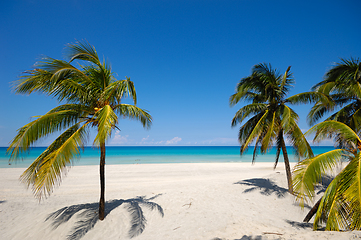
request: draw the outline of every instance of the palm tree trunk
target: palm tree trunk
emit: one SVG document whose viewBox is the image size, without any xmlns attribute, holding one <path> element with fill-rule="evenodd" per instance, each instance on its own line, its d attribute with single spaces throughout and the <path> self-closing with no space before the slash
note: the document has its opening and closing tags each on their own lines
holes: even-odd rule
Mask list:
<svg viewBox="0 0 361 240">
<path fill-rule="evenodd" d="M 308 213 L 304 219 L 303 222 L 308 223 L 312 217 L 316 214 L 317 211 L 319 206 L 322 199 L 322 196 L 318 201 L 312 208 Z"/>
<path fill-rule="evenodd" d="M 281 146 L 284 158 L 285 167 L 286 171 L 286 173 L 288 184 L 288 189 L 291 194 L 293 194 L 293 191 L 292 178 L 290 166 L 287 152 L 286 147 L 283 136 L 281 136 Z"/>
<path fill-rule="evenodd" d="M 101 153 L 100 160 L 100 189 L 101 187 L 99 206 L 99 220 L 103 220 L 105 217 L 105 154 L 106 150 L 105 147 L 105 143 L 101 143 L 100 146 Z"/>
</svg>

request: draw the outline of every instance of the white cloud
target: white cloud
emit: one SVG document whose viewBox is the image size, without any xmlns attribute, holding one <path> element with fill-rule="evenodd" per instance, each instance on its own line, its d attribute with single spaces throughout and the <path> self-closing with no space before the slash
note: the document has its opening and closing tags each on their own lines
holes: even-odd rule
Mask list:
<svg viewBox="0 0 361 240">
<path fill-rule="evenodd" d="M 115 133 L 114 137 L 113 138 L 110 142 L 110 144 L 124 144 L 128 142 L 128 139 L 129 135 L 121 136 L 123 135 L 121 135 L 119 130 L 118 129 Z"/>
<path fill-rule="evenodd" d="M 174 137 L 173 139 L 169 140 L 167 140 L 165 144 L 167 145 L 171 144 L 175 144 L 182 140 L 182 138 L 178 137 Z"/>
<path fill-rule="evenodd" d="M 182 140 L 183 139 L 179 137 L 175 137 L 169 140 L 165 140 L 155 141 L 154 139 L 150 139 L 150 138 L 149 134 L 148 136 L 141 139 L 141 141 L 137 142 L 136 143 L 136 144 L 143 145 L 172 145 L 176 144 Z"/>
<path fill-rule="evenodd" d="M 147 137 L 143 138 L 142 137 L 141 143 L 142 143 L 146 142 L 149 138 L 149 134 Z"/>
</svg>

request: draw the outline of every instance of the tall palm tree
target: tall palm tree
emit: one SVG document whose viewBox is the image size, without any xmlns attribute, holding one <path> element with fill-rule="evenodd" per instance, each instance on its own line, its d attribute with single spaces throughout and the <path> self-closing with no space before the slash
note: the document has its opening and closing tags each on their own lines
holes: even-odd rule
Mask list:
<svg viewBox="0 0 361 240">
<path fill-rule="evenodd" d="M 289 66 L 284 75 L 280 74 L 268 64 L 258 64 L 253 67 L 251 75 L 240 80 L 236 88 L 236 93 L 230 97 L 230 106 L 237 104 L 241 100 L 252 102 L 238 110 L 232 121 L 232 126 L 236 126 L 238 123 L 242 123 L 246 118 L 250 118 L 240 127 L 238 139 L 241 145 L 241 154 L 243 154 L 250 144 L 254 142 L 253 162 L 254 162 L 259 144 L 261 153 L 265 153 L 269 147 L 276 143 L 277 153 L 276 155 L 275 166 L 277 165 L 280 153 L 282 151 L 284 158 L 289 191 L 292 192 L 292 179 L 288 156 L 285 143 L 285 137 L 289 139 L 296 152 L 299 156 L 306 157 L 313 156 L 312 150 L 301 130 L 297 125 L 298 117 L 297 113 L 290 108 L 287 104 L 291 104 L 308 103 L 317 99 L 317 94 L 311 92 L 299 94 L 286 98 L 288 93 L 294 82 Z"/>
<path fill-rule="evenodd" d="M 326 223 L 326 230 L 359 230 L 361 227 L 361 140 L 357 133 L 350 127 L 343 123 L 333 120 L 329 120 L 318 124 L 311 128 L 306 134 L 315 134 L 314 141 L 318 142 L 326 138 L 331 138 L 335 139 L 337 145 L 342 145 L 343 147 L 306 159 L 295 166 L 293 181 L 296 198 L 302 206 L 309 200 L 314 198 L 315 194 L 315 187 L 320 181 L 322 176 L 326 175 L 338 165 L 342 161 L 347 160 L 348 164 L 343 169 L 332 181 L 327 188 L 319 203 L 314 221 L 314 229 L 317 229 L 322 223 Z"/>
<path fill-rule="evenodd" d="M 139 120 L 144 127 L 150 127 L 152 118 L 148 112 L 136 107 L 136 93 L 133 82 L 128 78 L 124 80 L 116 80 L 109 64 L 100 61 L 95 48 L 85 41 L 67 45 L 70 61 L 59 60 L 45 57 L 32 70 L 25 72 L 15 84 L 15 93 L 28 94 L 35 92 L 40 92 L 56 98 L 63 104 L 51 110 L 44 115 L 34 117 L 35 119 L 18 130 L 17 134 L 11 142 L 8 150 L 10 154 L 10 161 L 15 161 L 40 139 L 56 132 L 61 134 L 35 160 L 24 172 L 19 179 L 31 187 L 38 200 L 51 194 L 54 186 L 60 184 L 62 176 L 68 166 L 72 165 L 74 158 L 80 154 L 80 149 L 86 145 L 90 129 L 94 128 L 97 132 L 93 144 L 100 148 L 100 177 L 101 191 L 99 205 L 99 219 L 103 220 L 105 216 L 104 210 L 105 198 L 105 175 L 104 171 L 105 165 L 106 142 L 111 136 L 112 131 L 117 128 L 119 117 L 126 117 Z M 134 105 L 122 103 L 122 99 L 128 96 L 132 98 Z M 71 64 L 75 61 L 79 62 L 78 69 Z"/>
<path fill-rule="evenodd" d="M 313 90 L 326 95 L 330 98 L 324 98 L 325 101 L 320 100 L 315 103 L 308 116 L 309 121 L 311 125 L 319 120 L 327 113 L 333 112 L 335 110 L 339 110 L 325 120 L 334 120 L 342 122 L 346 124 L 356 131 L 359 131 L 361 126 L 361 62 L 357 59 L 351 58 L 349 59 L 341 59 L 341 63 L 338 63 L 325 74 L 325 79 L 313 87 Z"/>
</svg>

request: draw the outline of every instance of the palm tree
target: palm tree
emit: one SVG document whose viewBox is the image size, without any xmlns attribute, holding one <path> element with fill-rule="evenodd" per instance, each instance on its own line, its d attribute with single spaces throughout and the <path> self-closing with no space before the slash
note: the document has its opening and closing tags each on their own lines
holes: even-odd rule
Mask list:
<svg viewBox="0 0 361 240">
<path fill-rule="evenodd" d="M 20 177 L 21 181 L 32 187 L 34 194 L 39 200 L 50 195 L 54 186 L 60 184 L 62 175 L 73 162 L 74 158 L 80 154 L 80 149 L 84 147 L 87 142 L 90 129 L 94 128 L 97 132 L 93 144 L 100 148 L 100 178 L 101 190 L 99 206 L 99 219 L 104 220 L 105 188 L 105 175 L 104 171 L 105 165 L 106 142 L 111 136 L 112 131 L 117 128 L 118 117 L 126 117 L 140 120 L 144 128 L 151 126 L 151 117 L 148 112 L 136 107 L 136 93 L 133 82 L 128 78 L 124 80 L 116 80 L 109 64 L 100 61 L 95 48 L 85 41 L 67 45 L 70 61 L 60 60 L 44 57 L 41 62 L 37 63 L 34 69 L 24 73 L 15 84 L 15 93 L 28 94 L 35 92 L 40 92 L 56 98 L 63 104 L 51 110 L 44 115 L 35 117 L 35 119 L 18 130 L 17 134 L 11 142 L 8 150 L 10 154 L 10 161 L 16 161 L 22 153 L 27 152 L 39 139 L 60 131 L 60 135 L 35 160 L 24 172 Z M 132 98 L 134 105 L 121 103 L 122 99 L 128 96 Z M 71 64 L 75 61 L 82 62 L 77 69 Z"/>
<path fill-rule="evenodd" d="M 341 59 L 341 63 L 338 63 L 325 74 L 325 79 L 313 87 L 313 90 L 326 95 L 330 98 L 324 98 L 325 101 L 320 100 L 315 103 L 308 116 L 309 122 L 312 125 L 323 117 L 327 113 L 332 112 L 337 109 L 340 109 L 325 120 L 333 120 L 345 123 L 357 132 L 360 130 L 361 122 L 361 62 L 357 59 L 352 58 L 350 59 Z"/>
<path fill-rule="evenodd" d="M 328 113 L 333 112 L 333 114 L 325 120 L 333 120 L 342 122 L 351 127 L 356 132 L 360 132 L 361 120 L 361 62 L 357 59 L 352 58 L 348 59 L 343 59 L 328 71 L 325 75 L 325 79 L 311 88 L 324 98 L 317 100 L 308 115 L 308 120 L 310 125 L 314 124 Z M 304 222 L 308 222 L 317 211 L 320 204 L 321 198 L 313 207 L 304 219 Z M 339 140 L 337 147 L 339 148 L 343 148 L 343 142 Z"/>
<path fill-rule="evenodd" d="M 251 75 L 240 80 L 236 88 L 236 93 L 230 97 L 230 106 L 237 104 L 241 99 L 252 102 L 238 110 L 232 121 L 232 126 L 236 126 L 237 124 L 243 122 L 246 118 L 250 118 L 240 127 L 238 139 L 241 145 L 240 153 L 243 154 L 251 143 L 255 143 L 252 162 L 254 162 L 259 144 L 261 153 L 265 153 L 270 146 L 275 142 L 277 150 L 275 164 L 276 168 L 281 150 L 283 154 L 289 190 L 292 194 L 292 179 L 288 156 L 285 143 L 285 137 L 289 139 L 296 152 L 299 156 L 306 157 L 313 156 L 312 150 L 297 123 L 298 119 L 298 115 L 286 104 L 293 104 L 306 103 L 317 100 L 317 94 L 312 92 L 299 94 L 286 98 L 294 82 L 289 66 L 283 76 L 273 69 L 270 64 L 258 64 L 253 67 Z"/>
<path fill-rule="evenodd" d="M 333 120 L 329 120 L 318 124 L 311 128 L 306 134 L 310 134 L 315 133 L 314 141 L 318 142 L 326 138 L 331 138 L 335 139 L 337 145 L 342 145 L 343 147 L 306 159 L 295 166 L 293 181 L 296 198 L 302 206 L 309 200 L 313 199 L 315 195 L 315 187 L 320 181 L 322 176 L 326 175 L 338 165 L 342 161 L 347 160 L 348 164 L 343 169 L 332 181 L 327 188 L 322 198 L 320 199 L 314 222 L 314 229 L 317 229 L 322 223 L 326 223 L 326 230 L 357 230 L 361 228 L 361 140 L 357 133 L 350 127 L 343 123 Z"/>
</svg>

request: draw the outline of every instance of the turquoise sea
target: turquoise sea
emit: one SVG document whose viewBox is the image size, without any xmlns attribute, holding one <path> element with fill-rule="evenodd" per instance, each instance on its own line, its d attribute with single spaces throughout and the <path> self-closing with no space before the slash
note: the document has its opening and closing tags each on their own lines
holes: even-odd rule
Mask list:
<svg viewBox="0 0 361 240">
<path fill-rule="evenodd" d="M 164 163 L 197 163 L 220 162 L 252 162 L 253 147 L 250 147 L 244 155 L 240 156 L 240 146 L 150 146 L 118 147 L 110 146 L 106 148 L 106 165 L 121 164 L 141 164 Z M 28 167 L 45 149 L 45 147 L 35 147 L 22 159 L 14 163 L 9 164 L 9 157 L 6 153 L 6 147 L 0 147 L 0 168 L 21 167 Z M 99 165 L 99 160 L 100 152 L 97 148 L 91 147 L 86 147 L 79 157 L 74 161 L 74 165 Z M 272 147 L 267 154 L 258 154 L 255 162 L 274 162 L 276 154 L 276 149 Z M 335 148 L 329 146 L 318 146 L 316 147 L 312 147 L 315 155 L 329 151 Z M 295 156 L 291 147 L 287 147 L 290 161 L 295 161 L 299 160 Z M 279 161 L 283 163 L 283 157 L 281 153 Z"/>
</svg>

